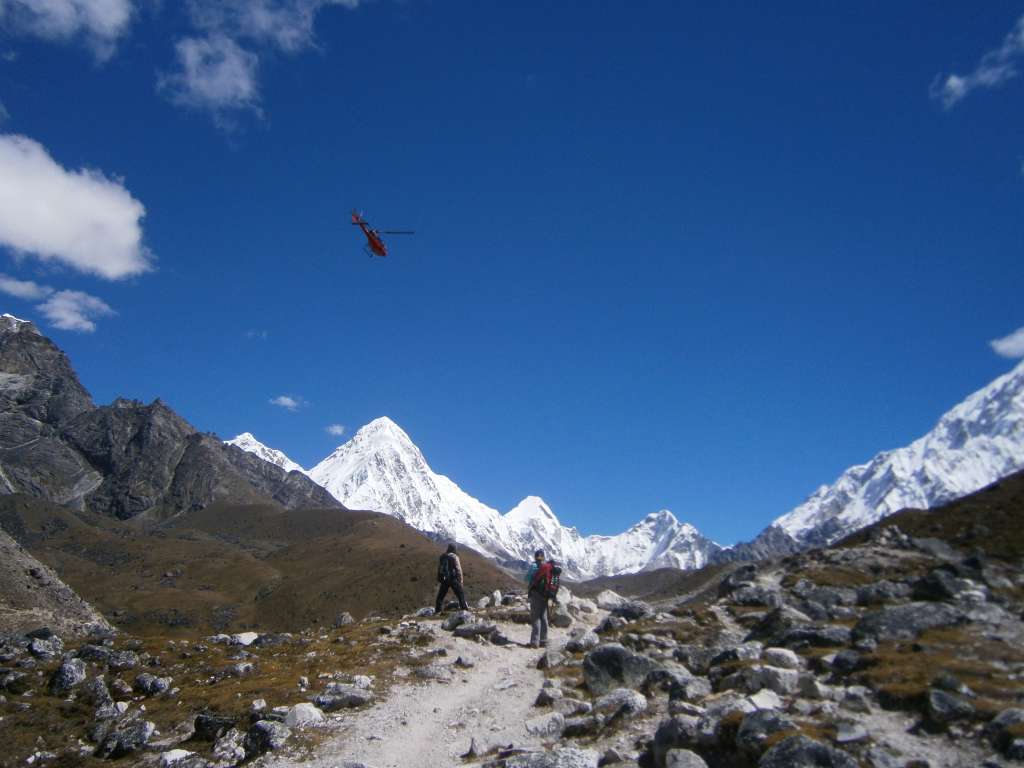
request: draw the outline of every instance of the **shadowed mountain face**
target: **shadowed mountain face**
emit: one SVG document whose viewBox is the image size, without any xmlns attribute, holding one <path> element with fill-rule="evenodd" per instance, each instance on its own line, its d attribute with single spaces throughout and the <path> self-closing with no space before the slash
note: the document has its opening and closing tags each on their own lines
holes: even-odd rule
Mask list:
<svg viewBox="0 0 1024 768">
<path fill-rule="evenodd" d="M 140 515 L 162 518 L 205 507 L 219 498 L 249 503 L 271 499 L 288 508 L 307 506 L 342 508 L 340 503 L 301 473 L 291 473 L 198 431 L 158 399 L 149 405 L 121 398 L 108 406 L 96 407 L 78 379 L 65 354 L 31 324 L 6 315 L 0 318 L 0 490 L 9 493 L 23 493 L 75 508 L 128 520 Z"/>
</svg>

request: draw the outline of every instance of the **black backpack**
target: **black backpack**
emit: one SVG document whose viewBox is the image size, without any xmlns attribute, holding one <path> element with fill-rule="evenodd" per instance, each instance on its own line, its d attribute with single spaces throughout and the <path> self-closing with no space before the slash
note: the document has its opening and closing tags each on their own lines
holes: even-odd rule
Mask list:
<svg viewBox="0 0 1024 768">
<path fill-rule="evenodd" d="M 439 563 L 437 577 L 439 583 L 449 581 L 454 577 L 454 569 L 450 554 L 449 552 L 441 555 Z"/>
<path fill-rule="evenodd" d="M 547 585 L 547 592 L 546 597 L 550 600 L 555 600 L 557 596 L 560 586 L 560 578 L 562 571 L 561 566 L 554 562 L 552 562 L 551 576 Z"/>
</svg>

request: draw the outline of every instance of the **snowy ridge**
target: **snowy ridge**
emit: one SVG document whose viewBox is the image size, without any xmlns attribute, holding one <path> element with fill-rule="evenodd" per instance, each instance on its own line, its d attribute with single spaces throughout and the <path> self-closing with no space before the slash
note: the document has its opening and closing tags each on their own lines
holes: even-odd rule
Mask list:
<svg viewBox="0 0 1024 768">
<path fill-rule="evenodd" d="M 227 445 L 233 445 L 251 453 L 268 462 L 282 468 L 287 472 L 296 471 L 305 473 L 304 469 L 281 451 L 268 447 L 255 438 L 251 433 L 245 432 L 230 440 L 224 441 Z"/>
<path fill-rule="evenodd" d="M 719 546 L 701 536 L 691 525 L 682 524 L 668 511 L 657 512 L 619 536 L 583 536 L 574 528 L 563 526 L 543 499 L 530 495 L 504 515 L 468 494 L 447 477 L 433 472 L 418 448 L 398 425 L 384 416 L 368 424 L 307 473 L 349 508 L 374 510 L 391 514 L 425 533 L 466 544 L 510 567 L 528 562 L 537 547 L 564 565 L 567 575 L 577 579 L 634 572 L 658 567 L 700 567 Z"/>
<path fill-rule="evenodd" d="M 932 431 L 905 447 L 880 453 L 867 463 L 849 468 L 831 486 L 822 486 L 801 505 L 775 520 L 772 526 L 783 531 L 801 545 L 820 545 L 833 542 L 890 514 L 906 508 L 928 509 L 974 492 L 1017 470 L 1024 468 L 1024 366 L 1024 361 L 1014 369 L 973 394 L 942 416 Z"/>
</svg>

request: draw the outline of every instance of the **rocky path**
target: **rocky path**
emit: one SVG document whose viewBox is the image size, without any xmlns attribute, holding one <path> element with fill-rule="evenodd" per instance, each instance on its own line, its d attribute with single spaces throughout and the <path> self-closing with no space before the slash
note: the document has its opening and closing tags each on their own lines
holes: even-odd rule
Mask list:
<svg viewBox="0 0 1024 768">
<path fill-rule="evenodd" d="M 455 637 L 440 630 L 436 647 L 448 651 L 439 661 L 453 674 L 449 683 L 435 680 L 404 683 L 392 688 L 386 699 L 369 709 L 346 714 L 312 757 L 280 756 L 265 759 L 264 765 L 279 768 L 302 766 L 306 768 L 337 768 L 349 760 L 378 768 L 410 768 L 460 766 L 473 741 L 480 754 L 495 746 L 540 747 L 542 739 L 527 732 L 525 722 L 541 714 L 532 706 L 545 678 L 535 666 L 541 652 L 525 647 L 529 637 L 529 625 L 498 622 L 499 629 L 513 641 L 509 646 L 498 646 Z M 551 628 L 550 647 L 560 647 L 568 631 Z M 455 664 L 460 657 L 474 664 L 468 669 Z"/>
</svg>

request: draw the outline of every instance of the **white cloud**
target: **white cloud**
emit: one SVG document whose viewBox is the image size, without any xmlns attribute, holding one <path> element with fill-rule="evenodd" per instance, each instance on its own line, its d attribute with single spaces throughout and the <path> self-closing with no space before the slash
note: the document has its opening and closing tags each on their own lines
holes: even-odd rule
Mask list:
<svg viewBox="0 0 1024 768">
<path fill-rule="evenodd" d="M 145 214 L 145 207 L 129 193 L 121 180 L 109 178 L 99 171 L 88 169 L 70 171 L 59 165 L 38 142 L 23 136 L 0 134 L 0 246 L 7 246 L 19 254 L 32 256 L 46 262 L 57 262 L 79 271 L 114 280 L 142 273 L 151 269 L 151 255 L 142 243 L 141 221 Z"/>
<path fill-rule="evenodd" d="M 196 34 L 176 42 L 178 70 L 159 77 L 158 86 L 174 104 L 210 111 L 220 127 L 233 128 L 231 115 L 246 112 L 261 114 L 258 75 L 261 49 L 278 50 L 292 55 L 315 45 L 314 27 L 317 14 L 326 6 L 339 6 L 351 9 L 358 7 L 360 0 L 190 0 L 187 7 Z"/>
<path fill-rule="evenodd" d="M 340 436 L 344 434 L 346 429 L 344 425 L 338 424 L 332 424 L 326 427 L 325 426 L 325 431 L 329 434 L 333 436 Z"/>
<path fill-rule="evenodd" d="M 4 274 L 0 274 L 0 292 L 22 299 L 29 300 L 38 300 L 43 299 L 53 294 L 54 289 L 49 286 L 38 284 L 32 281 L 25 281 L 19 280 Z"/>
<path fill-rule="evenodd" d="M 966 75 L 950 74 L 944 78 L 940 76 L 936 78 L 931 87 L 931 97 L 940 100 L 946 109 L 950 109 L 974 90 L 980 88 L 994 88 L 1017 76 L 1018 72 L 1015 61 L 1019 57 L 1024 54 L 1024 16 L 1021 16 L 999 47 L 984 54 L 975 69 Z"/>
<path fill-rule="evenodd" d="M 314 26 L 317 13 L 324 7 L 334 5 L 354 9 L 359 6 L 359 0 L 191 0 L 189 7 L 193 22 L 200 29 L 227 35 L 237 39 L 244 39 L 261 44 L 270 44 L 288 53 L 294 53 L 312 46 L 314 42 Z"/>
<path fill-rule="evenodd" d="M 180 71 L 159 78 L 159 87 L 173 103 L 189 107 L 208 110 L 223 120 L 226 112 L 251 110 L 259 114 L 259 96 L 257 80 L 258 56 L 241 48 L 233 39 L 220 34 L 215 34 L 207 37 L 182 39 L 175 45 Z"/>
<path fill-rule="evenodd" d="M 84 292 L 68 290 L 63 290 L 56 293 L 37 307 L 50 322 L 54 326 L 59 329 L 83 332 L 94 332 L 96 327 L 93 319 L 116 314 L 112 308 L 100 299 Z"/>
<path fill-rule="evenodd" d="M 1024 327 L 1022 327 L 1002 338 L 991 341 L 990 345 L 995 352 L 1003 357 L 1012 358 L 1024 358 Z"/>
<path fill-rule="evenodd" d="M 268 401 L 272 404 L 293 412 L 308 404 L 303 398 L 286 395 L 281 395 Z"/>
<path fill-rule="evenodd" d="M 30 35 L 53 41 L 64 42 L 80 38 L 88 45 L 98 60 L 106 60 L 113 54 L 118 39 L 127 31 L 135 12 L 132 0 L 0 0 L 0 23 L 16 33 Z"/>
</svg>

